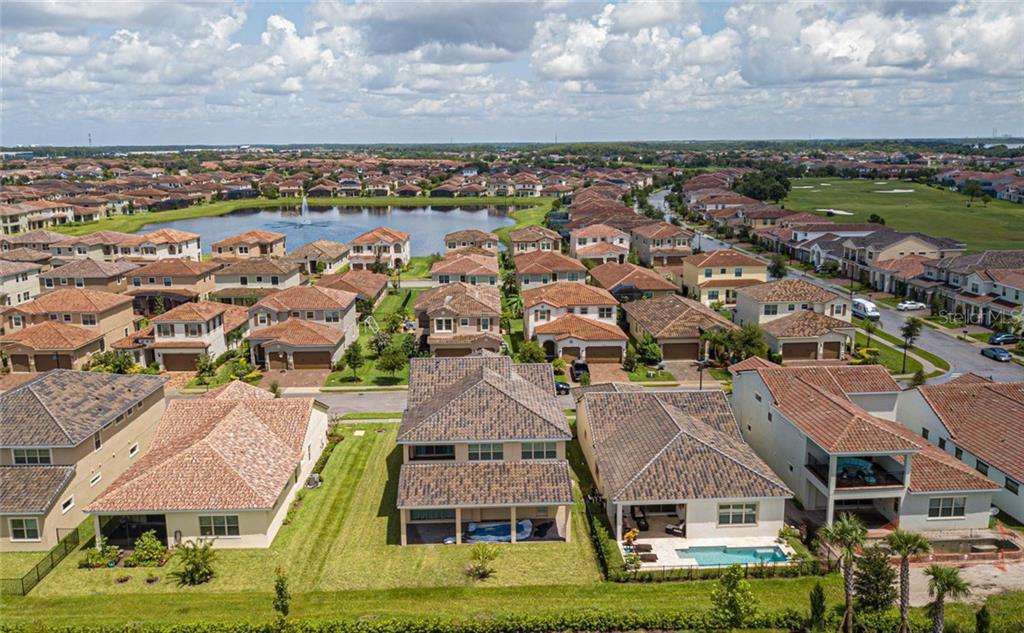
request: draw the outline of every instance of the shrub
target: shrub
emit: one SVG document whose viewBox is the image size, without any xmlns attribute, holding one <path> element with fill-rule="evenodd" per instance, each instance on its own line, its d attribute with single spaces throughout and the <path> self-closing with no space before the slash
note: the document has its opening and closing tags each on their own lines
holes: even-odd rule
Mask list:
<svg viewBox="0 0 1024 633">
<path fill-rule="evenodd" d="M 281 389 L 280 385 L 278 381 L 275 380 L 271 382 L 269 387 L 269 391 L 273 394 L 275 398 L 281 398 Z"/>
<path fill-rule="evenodd" d="M 889 552 L 881 547 L 875 546 L 864 549 L 857 561 L 854 577 L 854 588 L 858 609 L 865 611 L 883 611 L 891 607 L 897 598 L 896 585 L 896 571 L 889 561 Z"/>
<path fill-rule="evenodd" d="M 372 336 L 370 340 L 370 346 L 374 353 L 379 356 L 390 346 L 392 338 L 391 334 L 387 331 L 381 330 Z"/>
<path fill-rule="evenodd" d="M 738 565 L 731 565 L 720 577 L 718 583 L 712 593 L 713 610 L 711 614 L 714 621 L 724 628 L 736 628 L 744 626 L 753 616 L 756 610 L 756 601 L 750 588 L 749 582 L 744 579 L 743 569 Z"/>
<path fill-rule="evenodd" d="M 589 372 L 580 373 L 578 381 L 581 386 L 589 386 L 591 383 Z"/>
<path fill-rule="evenodd" d="M 154 530 L 150 530 L 143 533 L 134 543 L 134 550 L 125 559 L 123 564 L 127 567 L 150 567 L 163 565 L 167 558 L 168 554 L 167 547 L 157 538 Z"/>
<path fill-rule="evenodd" d="M 210 542 L 205 540 L 201 542 L 193 541 L 187 541 L 178 548 L 177 553 L 181 561 L 181 568 L 171 574 L 178 580 L 180 585 L 198 585 L 209 581 L 214 575 L 213 563 L 215 559 L 215 553 Z"/>
<path fill-rule="evenodd" d="M 564 375 L 567 367 L 567 364 L 565 360 L 561 358 L 557 358 L 552 361 L 553 372 L 557 375 Z"/>
<path fill-rule="evenodd" d="M 92 569 L 106 567 L 112 567 L 116 562 L 121 551 L 115 546 L 106 544 L 106 540 L 101 536 L 97 536 L 98 546 L 89 548 L 85 555 L 78 563 L 78 568 L 87 568 Z"/>
<path fill-rule="evenodd" d="M 388 348 L 381 353 L 378 358 L 376 364 L 376 368 L 381 371 L 388 373 L 392 377 L 399 371 L 403 369 L 407 361 L 407 359 L 400 348 Z"/>
<path fill-rule="evenodd" d="M 635 346 L 631 343 L 627 343 L 626 351 L 622 365 L 624 370 L 628 372 L 633 372 L 637 366 L 637 354 Z"/>
<path fill-rule="evenodd" d="M 662 359 L 662 355 L 661 350 L 657 343 L 650 334 L 645 334 L 643 338 L 639 343 L 637 347 L 637 353 L 640 361 L 645 364 L 649 365 L 659 363 Z"/>
<path fill-rule="evenodd" d="M 545 353 L 539 344 L 534 341 L 525 341 L 520 347 L 518 354 L 518 360 L 522 363 L 540 363 L 545 362 Z"/>
<path fill-rule="evenodd" d="M 472 548 L 470 556 L 471 561 L 467 567 L 466 573 L 470 577 L 477 580 L 483 580 L 493 575 L 494 571 L 492 564 L 498 557 L 500 553 L 497 545 L 493 543 L 477 543 Z"/>
</svg>

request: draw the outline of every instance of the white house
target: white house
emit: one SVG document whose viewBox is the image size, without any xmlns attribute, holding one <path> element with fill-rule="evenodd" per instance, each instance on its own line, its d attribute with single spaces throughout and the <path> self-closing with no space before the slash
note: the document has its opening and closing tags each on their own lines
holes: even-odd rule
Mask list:
<svg viewBox="0 0 1024 633">
<path fill-rule="evenodd" d="M 248 313 L 245 308 L 209 301 L 184 303 L 153 318 L 153 342 L 148 345 L 161 369 L 169 371 L 193 371 L 200 356 L 216 357 L 237 346 L 247 328 Z"/>
</svg>

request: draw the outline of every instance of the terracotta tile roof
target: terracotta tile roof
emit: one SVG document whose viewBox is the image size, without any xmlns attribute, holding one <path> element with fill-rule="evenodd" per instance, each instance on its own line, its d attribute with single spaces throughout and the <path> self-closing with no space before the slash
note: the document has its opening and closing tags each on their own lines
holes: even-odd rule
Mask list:
<svg viewBox="0 0 1024 633">
<path fill-rule="evenodd" d="M 554 272 L 586 272 L 586 267 L 579 261 L 565 255 L 551 251 L 544 251 L 537 250 L 514 256 L 514 264 L 517 274 L 540 274 Z"/>
<path fill-rule="evenodd" d="M 124 245 L 133 244 L 138 242 L 138 236 L 122 232 L 103 230 L 79 236 L 63 236 L 65 238 L 51 244 L 56 247 L 60 247 L 106 245 Z"/>
<path fill-rule="evenodd" d="M 182 258 L 164 258 L 142 266 L 133 271 L 133 276 L 145 277 L 149 276 L 158 277 L 168 276 L 177 277 L 203 276 L 220 268 L 224 264 L 220 263 L 199 261 Z"/>
<path fill-rule="evenodd" d="M 553 335 L 557 341 L 567 338 L 575 338 L 586 341 L 625 341 L 628 337 L 618 326 L 602 322 L 595 319 L 579 316 L 575 314 L 565 314 L 549 322 L 534 327 L 534 333 L 538 335 Z"/>
<path fill-rule="evenodd" d="M 503 337 L 492 332 L 471 332 L 473 333 L 439 334 L 435 334 L 427 336 L 427 344 L 433 346 L 435 345 L 464 346 L 474 349 L 482 348 L 487 349 L 500 349 L 504 341 Z"/>
<path fill-rule="evenodd" d="M 472 254 L 461 251 L 449 252 L 443 259 L 434 263 L 430 270 L 430 275 L 492 275 L 497 276 L 499 272 L 498 260 L 496 256 L 492 254 L 485 255 L 479 254 Z"/>
<path fill-rule="evenodd" d="M 451 462 L 429 463 L 408 463 L 401 466 L 397 497 L 397 508 L 445 508 L 524 505 L 567 505 L 573 502 L 568 463 L 564 460 L 520 460 L 514 461 Z"/>
<path fill-rule="evenodd" d="M 393 243 L 406 241 L 410 239 L 410 234 L 387 227 L 377 227 L 358 236 L 352 240 L 352 244 L 366 245 L 381 242 Z"/>
<path fill-rule="evenodd" d="M 408 403 L 411 408 L 433 398 L 434 394 L 459 382 L 469 374 L 482 368 L 487 368 L 504 375 L 514 373 L 526 380 L 546 393 L 554 393 L 554 375 L 551 365 L 547 363 L 515 363 L 507 356 L 467 356 L 450 358 L 416 358 L 410 359 Z"/>
<path fill-rule="evenodd" d="M 315 322 L 297 318 L 289 318 L 284 321 L 266 327 L 251 331 L 247 337 L 251 340 L 263 342 L 275 342 L 294 347 L 326 347 L 335 348 L 345 340 L 345 333 L 342 329 Z"/>
<path fill-rule="evenodd" d="M 727 278 L 723 279 L 717 279 L 703 280 L 698 282 L 699 288 L 745 288 L 759 285 L 765 283 L 759 280 L 747 278 Z"/>
<path fill-rule="evenodd" d="M 270 392 L 258 387 L 236 379 L 221 386 L 210 390 L 201 396 L 203 399 L 212 400 L 234 400 L 245 399 L 272 400 L 276 397 Z"/>
<path fill-rule="evenodd" d="M 12 235 L 5 235 L 0 237 L 0 241 L 10 244 L 46 244 L 61 241 L 69 236 L 49 230 L 40 229 Z"/>
<path fill-rule="evenodd" d="M 919 255 L 908 255 L 906 256 L 875 262 L 872 267 L 881 270 L 891 272 L 901 279 L 909 279 L 923 274 L 925 263 L 935 261 L 934 259 Z"/>
<path fill-rule="evenodd" d="M 971 374 L 946 383 L 917 388 L 927 404 L 947 429 L 955 443 L 1020 481 L 1024 481 L 1024 382 L 999 383 L 987 381 Z"/>
<path fill-rule="evenodd" d="M 371 299 L 377 297 L 384 289 L 389 281 L 387 275 L 373 272 L 367 269 L 352 269 L 344 273 L 322 276 L 315 285 L 354 293 L 363 299 Z"/>
<path fill-rule="evenodd" d="M 252 306 L 256 308 L 267 308 L 278 311 L 301 310 L 347 310 L 356 300 L 355 293 L 316 285 L 318 286 L 297 286 L 285 289 L 267 296 Z"/>
<path fill-rule="evenodd" d="M 444 242 L 453 241 L 457 242 L 462 241 L 472 242 L 481 241 L 492 241 L 497 242 L 498 238 L 496 234 L 476 229 L 464 229 L 451 232 L 444 236 Z"/>
<path fill-rule="evenodd" d="M 30 248 L 20 247 L 2 252 L 2 258 L 8 261 L 42 263 L 50 261 L 53 257 L 51 253 Z"/>
<path fill-rule="evenodd" d="M 970 490 L 999 490 L 1000 486 L 954 457 L 932 445 L 922 442 L 922 450 L 912 458 L 912 464 L 909 488 L 912 493 L 919 493 Z"/>
<path fill-rule="evenodd" d="M 579 259 L 594 259 L 612 256 L 626 255 L 629 251 L 628 247 L 608 242 L 600 242 L 576 247 L 576 254 Z"/>
<path fill-rule="evenodd" d="M 594 224 L 571 231 L 572 238 L 582 237 L 591 238 L 628 238 L 629 236 L 626 232 L 611 226 L 603 224 Z"/>
<path fill-rule="evenodd" d="M 337 260 L 343 258 L 350 250 L 349 245 L 339 242 L 321 239 L 310 242 L 292 251 L 288 257 L 300 259 L 313 258 L 328 258 L 332 260 Z"/>
<path fill-rule="evenodd" d="M 619 303 L 612 294 L 603 288 L 569 281 L 559 281 L 536 288 L 527 289 L 522 292 L 523 306 L 527 309 L 542 303 L 555 307 L 584 306 L 615 306 Z"/>
<path fill-rule="evenodd" d="M 73 447 L 88 439 L 96 432 L 108 425 L 138 402 L 163 389 L 164 381 L 162 377 L 146 375 L 124 375 L 56 369 L 40 374 L 32 380 L 0 395 L 0 446 L 43 447 Z"/>
<path fill-rule="evenodd" d="M 495 286 L 473 285 L 460 282 L 446 284 L 425 290 L 416 299 L 414 303 L 414 312 L 425 312 L 429 315 L 449 314 L 455 316 L 501 316 L 501 298 L 499 289 Z"/>
<path fill-rule="evenodd" d="M 132 298 L 125 295 L 90 289 L 68 288 L 62 288 L 42 295 L 31 301 L 8 309 L 10 310 L 30 314 L 63 313 L 99 313 L 131 304 Z"/>
<path fill-rule="evenodd" d="M 56 501 L 59 495 L 73 479 L 75 472 L 75 466 L 0 466 L 0 514 L 14 514 L 37 515 L 46 514 Z"/>
<path fill-rule="evenodd" d="M 642 291 L 654 291 L 677 290 L 677 286 L 652 270 L 628 263 L 621 264 L 610 262 L 595 267 L 590 270 L 590 275 L 598 286 L 610 290 L 620 287 L 632 286 Z"/>
<path fill-rule="evenodd" d="M 839 295 L 807 281 L 799 279 L 784 279 L 775 281 L 763 283 L 739 290 L 738 294 L 748 296 L 760 302 L 783 302 L 787 301 L 798 302 L 823 303 L 838 299 Z"/>
<path fill-rule="evenodd" d="M 641 392 L 645 391 L 643 386 L 635 383 L 619 382 L 608 382 L 604 383 L 596 383 L 585 386 L 574 387 L 569 391 L 577 402 L 587 393 L 620 393 Z"/>
<path fill-rule="evenodd" d="M 41 323 L 30 325 L 19 330 L 12 331 L 0 338 L 0 344 L 5 347 L 14 346 L 26 347 L 35 351 L 70 351 L 77 350 L 103 337 L 103 333 L 90 328 L 56 321 L 46 321 Z"/>
<path fill-rule="evenodd" d="M 72 278 L 95 279 L 107 279 L 124 275 L 138 267 L 138 265 L 126 260 L 120 260 L 113 262 L 98 261 L 88 258 L 81 258 L 40 274 L 40 278 Z"/>
<path fill-rule="evenodd" d="M 275 506 L 283 490 L 289 483 L 302 456 L 304 442 L 316 400 L 292 398 L 270 399 L 243 397 L 239 399 L 211 398 L 171 401 L 157 425 L 148 451 L 86 508 L 86 512 L 124 512 L 270 509 Z"/>
<path fill-rule="evenodd" d="M 644 225 L 637 227 L 632 230 L 633 235 L 651 239 L 661 239 L 679 237 L 691 237 L 693 232 L 667 222 L 662 221 Z"/>
<path fill-rule="evenodd" d="M 792 313 L 766 323 L 761 326 L 764 331 L 777 339 L 784 338 L 799 338 L 818 337 L 839 330 L 848 330 L 849 334 L 853 335 L 855 327 L 852 323 L 840 320 L 833 317 L 807 310 L 798 310 Z"/>
<path fill-rule="evenodd" d="M 478 363 L 476 367 L 461 372 L 459 379 L 438 388 L 418 388 L 413 384 L 414 375 L 410 375 L 410 398 L 398 434 L 398 442 L 405 443 L 468 441 L 571 440 L 571 433 L 553 392 L 542 389 L 522 377 L 508 364 Z M 455 370 L 463 368 L 464 363 L 450 363 Z M 487 361 L 502 357 L 475 357 Z"/>
<path fill-rule="evenodd" d="M 657 339 L 666 338 L 698 338 L 701 331 L 715 328 L 736 330 L 737 326 L 709 308 L 699 302 L 673 294 L 625 303 L 622 307 L 630 320 L 634 321 L 644 330 Z"/>
<path fill-rule="evenodd" d="M 775 364 L 763 358 L 756 356 L 752 356 L 748 358 L 732 365 L 728 368 L 731 374 L 735 375 L 742 372 L 764 368 L 772 368 L 776 366 Z"/>
<path fill-rule="evenodd" d="M 285 235 L 277 232 L 262 230 L 250 230 L 212 243 L 211 247 L 215 249 L 219 247 L 226 247 L 238 245 L 248 245 L 264 243 L 270 243 L 285 239 Z"/>
<path fill-rule="evenodd" d="M 286 260 L 265 257 L 231 260 L 222 268 L 215 273 L 217 277 L 233 275 L 280 275 L 285 276 L 295 274 L 299 269 L 299 264 Z"/>
<path fill-rule="evenodd" d="M 560 241 L 561 237 L 557 232 L 545 227 L 537 226 L 528 226 L 521 229 L 514 230 L 509 233 L 509 240 L 512 242 L 532 242 L 545 239 Z"/>
<path fill-rule="evenodd" d="M 205 322 L 218 315 L 222 315 L 225 331 L 230 331 L 248 320 L 248 310 L 244 307 L 209 301 L 183 303 L 170 310 L 151 319 L 152 323 L 179 322 Z"/>
<path fill-rule="evenodd" d="M 694 392 L 588 393 L 579 401 L 579 415 L 586 418 L 591 430 L 590 439 L 605 488 L 604 494 L 613 501 L 667 501 L 693 499 L 788 497 L 793 495 L 785 485 L 742 439 L 727 399 L 721 391 L 711 392 Z"/>
<path fill-rule="evenodd" d="M 175 244 L 198 239 L 201 237 L 199 234 L 175 229 L 164 228 L 140 235 L 142 241 L 156 244 L 171 243 Z"/>
<path fill-rule="evenodd" d="M 33 273 L 38 271 L 40 266 L 36 264 L 25 262 L 15 262 L 0 259 L 0 277 L 4 277 L 18 275 L 24 273 Z"/>
<path fill-rule="evenodd" d="M 684 259 L 684 263 L 690 264 L 698 268 L 711 267 L 733 267 L 737 266 L 752 267 L 766 267 L 767 264 L 733 249 L 721 249 L 689 256 Z"/>
</svg>

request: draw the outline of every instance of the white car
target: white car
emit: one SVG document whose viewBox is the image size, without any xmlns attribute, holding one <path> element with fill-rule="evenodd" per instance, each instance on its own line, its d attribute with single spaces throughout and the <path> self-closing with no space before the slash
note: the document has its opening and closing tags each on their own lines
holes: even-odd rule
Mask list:
<svg viewBox="0 0 1024 633">
<path fill-rule="evenodd" d="M 927 305 L 921 302 L 908 300 L 900 302 L 897 306 L 897 310 L 902 311 L 912 311 L 926 309 Z"/>
</svg>

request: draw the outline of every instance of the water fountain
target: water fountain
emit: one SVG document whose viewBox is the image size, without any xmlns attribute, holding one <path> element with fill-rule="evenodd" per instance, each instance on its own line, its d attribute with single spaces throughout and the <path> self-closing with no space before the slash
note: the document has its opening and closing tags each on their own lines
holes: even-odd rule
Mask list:
<svg viewBox="0 0 1024 633">
<path fill-rule="evenodd" d="M 303 195 L 301 203 L 300 212 L 300 223 L 304 225 L 310 225 L 311 222 L 308 216 L 308 206 L 307 199 L 305 195 Z"/>
</svg>

